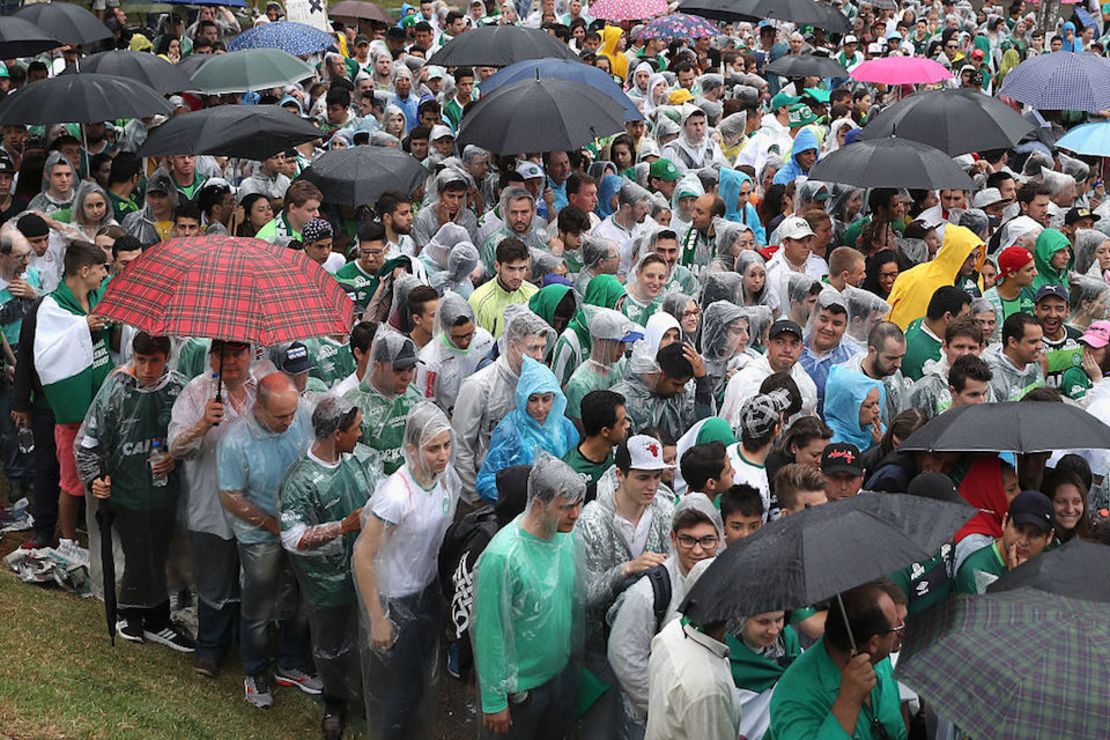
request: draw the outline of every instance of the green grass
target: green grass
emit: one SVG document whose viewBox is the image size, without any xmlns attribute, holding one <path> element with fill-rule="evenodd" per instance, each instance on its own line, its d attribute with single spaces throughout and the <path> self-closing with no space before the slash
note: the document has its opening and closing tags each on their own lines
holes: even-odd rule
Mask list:
<svg viewBox="0 0 1110 740">
<path fill-rule="evenodd" d="M 102 603 L 94 599 L 81 599 L 54 588 L 21 583 L 5 566 L 0 578 L 0 654 L 5 674 L 0 683 L 0 738 L 84 737 L 141 738 L 227 737 L 258 738 L 318 738 L 322 706 L 293 688 L 278 688 L 275 694 L 275 708 L 265 711 L 252 708 L 243 701 L 241 677 L 235 659 L 228 659 L 216 681 L 194 675 L 191 656 L 150 644 L 137 645 L 118 639 L 114 648 L 109 644 Z"/>
</svg>

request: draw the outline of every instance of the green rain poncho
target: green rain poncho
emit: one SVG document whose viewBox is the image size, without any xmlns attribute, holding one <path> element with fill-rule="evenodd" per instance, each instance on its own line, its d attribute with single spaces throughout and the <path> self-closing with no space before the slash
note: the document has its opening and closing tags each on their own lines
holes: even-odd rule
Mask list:
<svg viewBox="0 0 1110 740">
<path fill-rule="evenodd" d="M 1033 285 L 1034 292 L 1046 285 L 1060 285 L 1067 291 L 1070 285 L 1069 273 L 1074 263 L 1074 255 L 1071 249 L 1071 245 L 1066 235 L 1055 229 L 1046 229 L 1037 237 L 1034 255 L 1035 264 L 1037 272 Z M 1068 250 L 1068 263 L 1063 269 L 1057 270 L 1051 266 L 1052 256 L 1064 249 Z"/>
</svg>

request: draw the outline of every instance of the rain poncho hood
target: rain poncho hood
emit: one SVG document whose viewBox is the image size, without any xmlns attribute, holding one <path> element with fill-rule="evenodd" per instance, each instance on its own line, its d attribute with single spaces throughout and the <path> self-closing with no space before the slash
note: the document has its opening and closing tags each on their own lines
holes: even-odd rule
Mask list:
<svg viewBox="0 0 1110 740">
<path fill-rule="evenodd" d="M 754 250 L 743 251 L 737 258 L 735 266 L 736 271 L 743 278 L 749 270 L 756 266 L 762 267 L 766 271 L 766 263 L 762 256 Z M 753 295 L 749 293 L 742 280 L 741 285 L 743 300 L 745 305 L 770 305 L 770 298 L 769 281 L 765 279 L 762 289 L 757 293 Z"/>
<path fill-rule="evenodd" d="M 726 168 L 722 168 L 719 173 L 719 194 L 725 204 L 726 211 L 724 217 L 726 221 L 744 224 L 751 228 L 755 236 L 757 244 L 762 246 L 766 241 L 766 236 L 764 228 L 760 221 L 757 210 L 750 200 L 740 210 L 738 199 L 741 187 L 746 182 L 752 183 L 752 193 L 755 193 L 755 184 L 751 177 L 741 171 Z"/>
<path fill-rule="evenodd" d="M 1093 277 L 1101 277 L 1102 270 L 1096 257 L 1096 252 L 1099 246 L 1108 239 L 1107 235 L 1096 229 L 1081 229 L 1076 232 L 1074 252 L 1074 272 Z"/>
<path fill-rule="evenodd" d="M 627 295 L 625 288 L 614 275 L 602 274 L 591 279 L 586 288 L 583 304 L 614 309 L 621 298 Z M 580 344 L 583 349 L 590 347 L 590 338 L 588 321 L 583 309 L 579 307 L 568 327 L 577 334 Z"/>
<path fill-rule="evenodd" d="M 1034 253 L 1034 258 L 1037 274 L 1034 279 L 1033 287 L 1034 291 L 1046 285 L 1059 285 L 1067 289 L 1069 288 L 1069 272 L 1075 261 L 1070 242 L 1065 234 L 1055 229 L 1045 229 L 1037 238 Z M 1062 270 L 1057 270 L 1050 265 L 1053 255 L 1064 249 L 1068 250 L 1069 256 L 1067 265 Z"/>
<path fill-rule="evenodd" d="M 623 183 L 622 179 L 616 175 L 608 174 L 603 177 L 600 182 L 598 188 L 598 201 L 595 211 L 598 216 L 603 219 L 607 218 L 612 215 L 615 210 L 612 205 L 612 200 L 619 192 Z"/>
<path fill-rule="evenodd" d="M 811 128 L 807 126 L 800 131 L 794 140 L 790 160 L 778 171 L 773 179 L 774 184 L 788 184 L 808 174 L 808 170 L 803 170 L 797 159 L 800 153 L 810 150 L 820 153 L 820 145 L 816 135 Z"/>
<path fill-rule="evenodd" d="M 978 513 L 957 532 L 955 539 L 957 543 L 969 535 L 981 534 L 996 538 L 1002 536 L 1002 519 L 1009 507 L 1003 484 L 1001 462 L 996 456 L 979 460 L 971 466 L 960 485 L 960 494 L 970 505 L 978 509 Z"/>
<path fill-rule="evenodd" d="M 563 284 L 552 284 L 544 287 L 530 298 L 528 304 L 530 310 L 541 318 L 551 326 L 555 326 L 555 315 L 560 305 L 568 295 L 574 296 L 572 289 L 568 286 Z M 575 309 L 572 313 L 572 317 L 578 312 L 576 299 L 575 301 Z"/>
<path fill-rule="evenodd" d="M 623 31 L 620 27 L 606 25 L 600 32 L 602 42 L 597 55 L 604 56 L 610 60 L 611 75 L 621 80 L 627 79 L 628 73 L 628 58 L 617 47 Z"/>
<path fill-rule="evenodd" d="M 859 421 L 860 408 L 869 393 L 874 389 L 879 389 L 880 407 L 885 403 L 884 390 L 881 382 L 839 366 L 833 366 L 828 375 L 824 408 L 825 420 L 834 433 L 832 443 L 854 443 L 861 451 L 872 447 L 873 441 L 870 430 L 862 428 Z"/>
<path fill-rule="evenodd" d="M 682 198 L 691 197 L 696 198 L 706 194 L 700 179 L 695 173 L 687 173 L 681 177 L 672 195 L 671 201 L 672 211 L 671 228 L 681 233 L 690 222 L 683 214 L 679 203 Z M 737 184 L 737 193 L 740 188 Z"/>
<path fill-rule="evenodd" d="M 949 224 L 945 229 L 943 242 L 934 259 L 899 274 L 887 299 L 892 307 L 890 320 L 905 330 L 912 321 L 925 315 L 930 300 L 937 288 L 946 285 L 954 285 L 957 274 L 967 257 L 985 243 L 975 233 L 965 227 Z"/>
</svg>

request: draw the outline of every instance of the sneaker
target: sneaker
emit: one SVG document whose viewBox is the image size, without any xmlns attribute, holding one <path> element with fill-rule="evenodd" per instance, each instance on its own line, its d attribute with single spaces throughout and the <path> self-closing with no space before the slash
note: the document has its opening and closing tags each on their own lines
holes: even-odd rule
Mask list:
<svg viewBox="0 0 1110 740">
<path fill-rule="evenodd" d="M 314 695 L 318 695 L 322 693 L 322 682 L 318 677 L 309 675 L 298 669 L 284 669 L 279 667 L 275 672 L 275 682 L 280 686 L 286 687 L 294 686 L 307 694 Z"/>
<path fill-rule="evenodd" d="M 246 702 L 258 708 L 267 709 L 273 707 L 273 697 L 269 677 L 263 673 L 255 676 L 246 676 L 244 679 L 244 696 Z"/>
<path fill-rule="evenodd" d="M 461 679 L 459 667 L 459 647 L 457 642 L 453 642 L 449 644 L 447 652 L 447 671 L 450 676 L 456 679 Z"/>
<path fill-rule="evenodd" d="M 212 679 L 217 677 L 219 670 L 219 664 L 214 658 L 206 656 L 197 656 L 194 662 L 194 671 L 199 675 Z"/>
<path fill-rule="evenodd" d="M 322 732 L 324 740 L 341 740 L 343 733 L 344 725 L 342 716 L 338 713 L 329 710 L 325 714 L 322 724 Z"/>
<path fill-rule="evenodd" d="M 117 634 L 123 639 L 142 644 L 144 640 L 142 624 L 140 620 L 130 620 L 122 619 L 117 622 L 116 627 Z"/>
<path fill-rule="evenodd" d="M 195 642 L 172 626 L 167 626 L 155 631 L 143 628 L 143 637 L 149 641 L 166 646 L 176 651 L 186 653 L 191 653 L 195 651 Z"/>
</svg>

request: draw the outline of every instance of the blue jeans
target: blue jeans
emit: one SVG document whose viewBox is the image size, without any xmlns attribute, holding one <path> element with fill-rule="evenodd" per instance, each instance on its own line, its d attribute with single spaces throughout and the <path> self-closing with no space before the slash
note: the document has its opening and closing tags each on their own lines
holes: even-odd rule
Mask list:
<svg viewBox="0 0 1110 740">
<path fill-rule="evenodd" d="M 257 675 L 265 672 L 270 666 L 270 623 L 276 621 L 279 633 L 277 663 L 279 668 L 303 669 L 305 650 L 309 632 L 307 619 L 299 605 L 299 593 L 293 571 L 287 555 L 279 542 L 250 544 L 238 543 L 242 570 L 242 585 L 240 637 L 240 654 L 245 675 Z"/>
</svg>

